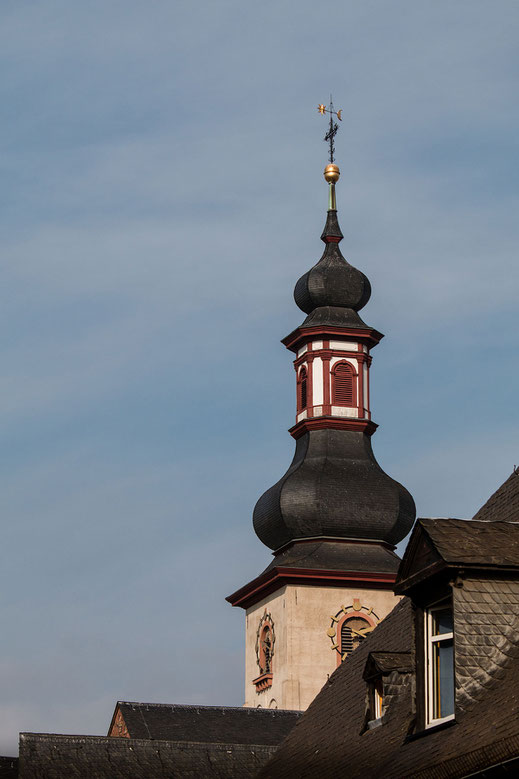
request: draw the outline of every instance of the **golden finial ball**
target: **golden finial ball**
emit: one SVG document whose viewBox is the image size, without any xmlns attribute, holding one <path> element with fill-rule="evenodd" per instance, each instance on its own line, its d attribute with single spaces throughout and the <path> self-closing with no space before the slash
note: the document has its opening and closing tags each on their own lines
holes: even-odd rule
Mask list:
<svg viewBox="0 0 519 779">
<path fill-rule="evenodd" d="M 325 167 L 324 172 L 324 176 L 325 180 L 329 183 L 336 183 L 339 179 L 340 175 L 340 171 L 338 166 L 333 163 L 330 163 Z"/>
</svg>

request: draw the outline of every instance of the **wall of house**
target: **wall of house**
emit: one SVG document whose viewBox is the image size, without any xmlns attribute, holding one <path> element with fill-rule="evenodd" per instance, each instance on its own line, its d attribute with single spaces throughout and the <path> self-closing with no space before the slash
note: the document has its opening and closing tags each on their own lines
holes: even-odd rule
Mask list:
<svg viewBox="0 0 519 779">
<path fill-rule="evenodd" d="M 337 633 L 343 620 L 353 615 L 366 619 L 366 627 L 375 625 L 389 613 L 399 600 L 391 590 L 303 585 L 286 585 L 246 610 L 245 706 L 271 708 L 306 709 L 331 674 L 340 662 L 340 653 L 332 647 L 337 644 Z M 272 685 L 259 691 L 253 681 L 260 676 L 256 648 L 259 625 L 266 616 L 271 618 L 275 639 L 272 661 Z"/>
</svg>

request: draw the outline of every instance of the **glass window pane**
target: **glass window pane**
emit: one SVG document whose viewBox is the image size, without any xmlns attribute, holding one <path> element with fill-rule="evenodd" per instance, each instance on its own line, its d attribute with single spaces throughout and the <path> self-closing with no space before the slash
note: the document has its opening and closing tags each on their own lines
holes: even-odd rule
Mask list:
<svg viewBox="0 0 519 779">
<path fill-rule="evenodd" d="M 434 700 L 433 715 L 434 719 L 438 719 L 454 714 L 454 676 L 453 653 L 453 642 L 451 638 L 437 643 L 433 645 L 433 684 Z"/>
<path fill-rule="evenodd" d="M 432 611 L 433 620 L 432 621 L 432 636 L 453 632 L 453 619 L 452 610 L 449 608 Z"/>
</svg>

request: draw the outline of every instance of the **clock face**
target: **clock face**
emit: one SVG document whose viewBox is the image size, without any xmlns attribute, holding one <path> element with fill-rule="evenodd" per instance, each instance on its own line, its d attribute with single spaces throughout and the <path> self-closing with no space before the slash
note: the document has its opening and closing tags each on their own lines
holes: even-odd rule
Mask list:
<svg viewBox="0 0 519 779">
<path fill-rule="evenodd" d="M 354 599 L 353 603 L 348 606 L 342 606 L 338 612 L 330 617 L 331 621 L 330 627 L 326 632 L 331 641 L 331 649 L 338 653 L 343 661 L 376 626 L 380 620 L 371 607 L 362 605 L 358 599 Z"/>
</svg>

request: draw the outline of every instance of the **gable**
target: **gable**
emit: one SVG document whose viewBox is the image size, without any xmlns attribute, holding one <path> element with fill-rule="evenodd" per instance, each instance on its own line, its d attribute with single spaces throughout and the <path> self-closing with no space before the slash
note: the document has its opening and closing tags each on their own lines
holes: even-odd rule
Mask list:
<svg viewBox="0 0 519 779">
<path fill-rule="evenodd" d="M 124 716 L 119 704 L 117 704 L 112 719 L 109 729 L 108 734 L 109 737 L 118 737 L 131 738 L 125 721 Z"/>
<path fill-rule="evenodd" d="M 442 562 L 442 558 L 436 549 L 419 521 L 418 521 L 414 529 L 397 574 L 395 585 L 395 591 L 403 591 L 406 587 L 402 585 L 410 580 L 414 582 L 419 581 L 438 568 Z"/>
</svg>

